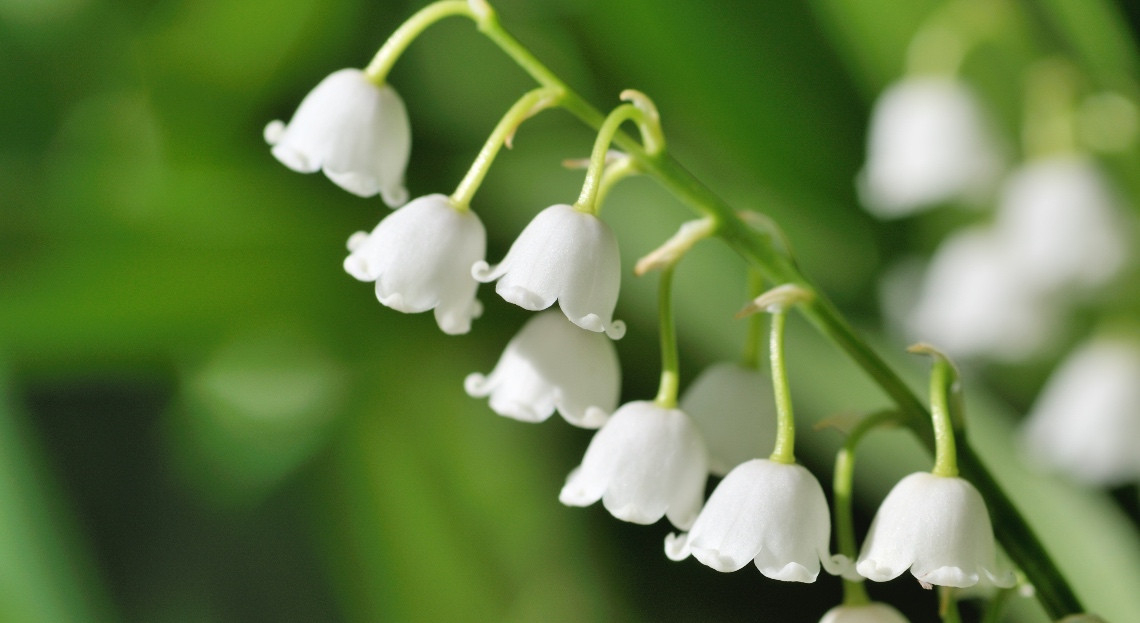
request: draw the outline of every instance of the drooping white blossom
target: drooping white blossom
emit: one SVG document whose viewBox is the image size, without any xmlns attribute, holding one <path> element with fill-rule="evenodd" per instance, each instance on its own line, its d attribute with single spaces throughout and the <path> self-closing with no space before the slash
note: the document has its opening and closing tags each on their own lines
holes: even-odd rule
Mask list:
<svg viewBox="0 0 1140 623">
<path fill-rule="evenodd" d="M 682 410 L 665 408 L 648 401 L 634 401 L 621 406 L 592 438 L 581 464 L 569 476 L 560 494 L 560 502 L 572 506 L 587 506 L 599 500 L 614 517 L 631 523 L 651 524 L 666 516 L 673 525 L 683 530 L 691 526 L 701 508 L 708 471 L 707 453 L 699 432 L 690 418 Z"/>
<path fill-rule="evenodd" d="M 1002 165 L 1002 152 L 979 101 L 971 89 L 961 81 L 939 77 L 908 78 L 888 88 L 875 103 L 868 133 L 867 160 L 858 182 L 861 197 L 868 210 L 883 218 L 902 217 L 947 201 L 960 199 L 975 200 L 982 198 L 996 180 Z"/>
<path fill-rule="evenodd" d="M 1014 586 L 1013 571 L 999 567 L 994 537 L 984 500 L 972 484 L 960 477 L 942 477 L 924 471 L 907 476 L 894 486 L 875 515 L 856 564 L 856 571 L 865 578 L 875 581 L 892 580 L 908 570 L 924 585 L 971 587 L 981 582 L 1001 587 Z"/>
<path fill-rule="evenodd" d="M 894 607 L 882 602 L 872 602 L 858 605 L 839 605 L 829 610 L 821 619 L 819 623 L 909 623 L 908 619 Z"/>
<path fill-rule="evenodd" d="M 321 170 L 334 182 L 346 190 L 363 197 L 370 197 L 379 193 L 388 205 L 395 207 L 408 201 L 403 179 L 410 152 L 410 125 L 403 101 L 391 86 L 374 84 L 360 69 L 349 68 L 339 70 L 326 77 L 304 98 L 288 124 L 275 120 L 267 125 L 264 135 L 276 158 L 291 169 L 305 174 Z"/>
<path fill-rule="evenodd" d="M 1023 431 L 1023 443 L 1032 459 L 1086 484 L 1112 486 L 1140 480 L 1140 346 L 1133 340 L 1101 337 L 1082 345 L 1053 373 L 1030 412 Z"/>
<path fill-rule="evenodd" d="M 701 431 L 709 452 L 710 472 L 718 476 L 724 476 L 735 467 L 760 454 L 770 452 L 775 441 L 776 425 L 771 377 L 755 369 L 732 362 L 722 362 L 705 369 L 687 388 L 680 401 L 680 408 L 691 416 Z"/>
<path fill-rule="evenodd" d="M 1062 310 L 1044 300 L 1044 295 L 1021 276 L 1010 256 L 1006 240 L 995 231 L 984 229 L 972 229 L 957 233 L 940 246 L 931 260 L 920 285 L 918 299 L 905 315 L 904 325 L 909 339 L 934 343 L 955 358 L 989 357 L 1009 361 L 1022 360 L 1043 350 L 1057 335 Z"/>
<path fill-rule="evenodd" d="M 475 279 L 485 283 L 497 280 L 496 291 L 507 301 L 529 310 L 536 311 L 548 308 L 557 300 L 566 316 L 575 324 L 587 330 L 606 333 L 612 339 L 619 339 L 626 332 L 624 323 L 612 319 L 620 287 L 621 266 L 617 242 L 611 229 L 594 214 L 577 210 L 569 205 L 560 204 L 549 207 L 538 214 L 518 236 L 502 262 L 491 268 L 487 262 L 479 262 L 471 269 Z"/>
<path fill-rule="evenodd" d="M 682 560 L 691 554 L 705 565 L 722 572 L 736 571 L 752 561 L 765 577 L 785 581 L 814 582 L 822 562 L 830 573 L 842 573 L 846 560 L 829 555 L 830 517 L 827 502 L 818 480 L 804 466 L 776 462 L 766 459 L 753 459 L 734 468 L 718 485 L 688 533 L 668 536 L 665 543 L 666 554 L 673 560 Z"/>
<path fill-rule="evenodd" d="M 1091 159 L 1077 156 L 1062 156 L 1030 162 L 1014 172 L 1005 183 L 995 225 L 1002 238 L 1008 257 L 1018 278 L 1042 292 L 1052 292 L 1067 288 L 1088 289 L 1103 285 L 1121 270 L 1128 253 L 1129 241 L 1122 218 L 1124 210 L 1105 176 Z"/>
<path fill-rule="evenodd" d="M 550 417 L 556 409 L 569 423 L 586 428 L 597 428 L 604 424 L 610 413 L 616 408 L 620 389 L 620 368 L 614 344 L 603 334 L 584 330 L 570 323 L 560 311 L 546 311 L 533 316 L 509 343 L 489 377 L 474 372 L 465 379 L 465 389 L 473 397 L 490 397 L 489 404 L 496 413 L 523 421 L 540 422 Z"/>
<path fill-rule="evenodd" d="M 376 296 L 382 304 L 401 312 L 416 313 L 434 309 L 438 326 L 447 334 L 461 334 L 469 332 L 472 319 L 481 315 L 481 305 L 475 297 L 478 284 L 470 275 L 470 267 L 484 257 L 486 236 L 481 220 L 470 210 L 458 210 L 446 195 L 435 194 L 418 198 L 386 216 L 370 233 L 358 232 L 349 237 L 348 246 L 350 253 L 344 262 L 345 271 L 360 281 L 375 282 Z"/>
</svg>

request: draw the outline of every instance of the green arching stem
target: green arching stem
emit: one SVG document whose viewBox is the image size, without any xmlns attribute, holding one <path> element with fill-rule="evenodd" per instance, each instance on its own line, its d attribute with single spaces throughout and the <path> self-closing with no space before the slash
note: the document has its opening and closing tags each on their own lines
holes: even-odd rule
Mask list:
<svg viewBox="0 0 1140 623">
<path fill-rule="evenodd" d="M 364 70 L 365 75 L 378 86 L 384 84 L 392 67 L 405 50 L 422 32 L 435 23 L 450 16 L 466 16 L 478 22 L 478 17 L 472 9 L 471 4 L 464 0 L 443 0 L 429 5 L 419 11 L 401 25 L 386 41 Z"/>
<path fill-rule="evenodd" d="M 779 308 L 771 313 L 771 322 L 769 352 L 777 413 L 777 435 L 773 451 L 770 457 L 772 461 L 788 464 L 795 464 L 794 447 L 795 435 L 794 416 L 786 369 L 784 351 L 784 331 L 787 314 L 787 309 Z"/>
<path fill-rule="evenodd" d="M 833 482 L 834 506 L 833 510 L 838 552 L 852 561 L 856 560 L 858 553 L 853 516 L 853 484 L 855 456 L 856 449 L 863 436 L 875 427 L 897 420 L 898 414 L 893 411 L 884 411 L 871 414 L 861 419 L 851 430 L 836 457 Z M 869 603 L 870 600 L 862 581 L 854 581 L 843 578 L 844 601 L 844 605 L 859 605 Z"/>
<path fill-rule="evenodd" d="M 605 169 L 607 154 L 616 134 L 623 123 L 632 119 L 642 128 L 648 122 L 647 115 L 639 108 L 632 104 L 623 104 L 614 109 L 605 119 L 598 132 L 591 155 L 589 165 L 580 195 L 573 207 L 579 211 L 597 214 L 599 206 L 598 198 L 599 188 Z"/>
<path fill-rule="evenodd" d="M 679 388 L 679 358 L 676 337 L 675 321 L 671 293 L 674 264 L 662 267 L 659 289 L 659 312 L 662 372 L 658 392 L 654 402 L 660 407 L 669 409 L 676 408 Z"/>
<path fill-rule="evenodd" d="M 932 474 L 944 477 L 958 477 L 957 453 L 954 429 L 949 406 L 948 398 L 950 387 L 956 376 L 952 363 L 945 357 L 937 353 L 933 353 L 933 363 L 930 382 L 931 412 L 935 441 L 935 463 Z"/>
<path fill-rule="evenodd" d="M 776 250 L 769 236 L 755 230 L 737 217 L 734 209 L 667 153 L 650 156 L 632 137 L 618 131 L 613 142 L 633 159 L 643 173 L 652 177 L 679 200 L 713 221 L 721 238 L 771 283 L 796 283 L 811 290 L 815 290 L 790 258 Z M 973 483 L 983 495 L 991 512 L 995 534 L 1015 563 L 1025 572 L 1046 612 L 1055 620 L 1086 610 L 1018 510 L 968 444 L 959 447 L 958 462 L 962 475 Z M 817 292 L 812 300 L 799 304 L 800 311 L 818 331 L 846 353 L 898 407 L 901 423 L 908 427 L 928 450 L 934 451 L 934 437 L 929 412 L 909 387 L 855 331 L 830 301 Z M 605 119 L 602 113 L 569 87 L 501 26 L 496 15 L 489 8 L 475 17 L 478 29 L 497 45 L 540 85 L 559 88 L 563 93 L 562 107 L 590 127 L 599 130 Z"/>
<path fill-rule="evenodd" d="M 502 118 L 490 135 L 472 165 L 451 196 L 453 204 L 460 210 L 467 210 L 474 194 L 481 184 L 494 159 L 504 143 L 508 142 L 521 123 L 539 111 L 558 105 L 561 92 L 548 87 L 540 87 L 529 92 L 519 99 Z"/>
<path fill-rule="evenodd" d="M 748 331 L 741 358 L 741 365 L 753 369 L 758 369 L 761 355 L 761 343 L 764 333 L 764 316 L 760 314 L 751 314 L 749 318 Z M 749 299 L 753 299 L 763 293 L 765 281 L 762 275 L 755 269 L 750 269 L 748 277 Z"/>
</svg>

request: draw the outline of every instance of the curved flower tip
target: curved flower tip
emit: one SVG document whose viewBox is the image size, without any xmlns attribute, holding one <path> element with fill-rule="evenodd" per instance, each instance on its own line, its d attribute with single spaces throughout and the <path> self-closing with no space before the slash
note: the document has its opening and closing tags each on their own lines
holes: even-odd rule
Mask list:
<svg viewBox="0 0 1140 623">
<path fill-rule="evenodd" d="M 533 316 L 509 343 L 490 375 L 472 374 L 465 381 L 465 390 L 473 397 L 490 397 L 490 407 L 498 414 L 529 422 L 539 422 L 548 419 L 556 410 L 571 424 L 585 428 L 598 428 L 606 422 L 609 413 L 616 407 L 620 389 L 620 367 L 614 346 L 605 336 L 580 329 L 569 322 L 557 311 L 548 311 Z"/>
<path fill-rule="evenodd" d="M 681 409 L 691 416 L 701 431 L 709 451 L 711 473 L 723 477 L 733 468 L 753 458 L 758 448 L 770 448 L 774 444 L 776 427 L 771 376 L 734 362 L 722 362 L 709 367 L 702 371 L 683 393 L 680 403 Z"/>
<path fill-rule="evenodd" d="M 377 86 L 360 69 L 342 69 L 326 77 L 304 98 L 288 124 L 278 121 L 270 122 L 265 128 L 264 137 L 278 160 L 295 171 L 309 173 L 322 169 L 334 183 L 359 196 L 370 197 L 379 193 L 387 204 L 394 207 L 402 204 L 408 199 L 403 179 L 410 151 L 410 125 L 402 99 L 389 85 Z"/>
<path fill-rule="evenodd" d="M 819 623 L 909 623 L 908 619 L 901 613 L 890 605 L 879 602 L 872 602 L 867 604 L 851 605 L 844 604 L 834 607 L 824 614 Z"/>
<path fill-rule="evenodd" d="M 620 287 L 621 266 L 616 238 L 608 226 L 595 215 L 579 211 L 568 205 L 560 204 L 544 209 L 526 226 L 512 245 L 503 261 L 492 267 L 486 262 L 475 263 L 471 268 L 472 277 L 485 283 L 497 280 L 496 291 L 504 300 L 534 312 L 549 307 L 557 300 L 566 317 L 584 329 L 605 333 L 615 340 L 624 335 L 624 324 L 612 319 Z"/>
<path fill-rule="evenodd" d="M 707 455 L 698 432 L 686 414 L 676 409 L 666 409 L 646 400 L 626 404 L 617 410 L 594 436 L 579 467 L 571 473 L 559 496 L 562 503 L 574 506 L 587 506 L 602 499 L 604 507 L 618 519 L 643 524 L 653 523 L 665 516 L 677 527 L 684 529 L 690 526 L 701 505 L 707 473 Z"/>
<path fill-rule="evenodd" d="M 752 560 L 763 575 L 777 580 L 807 582 L 815 581 L 823 561 L 829 572 L 842 571 L 828 552 L 830 520 L 826 499 L 817 480 L 803 466 L 773 462 L 767 459 L 753 459 L 736 467 L 721 482 L 701 511 L 688 535 L 669 535 L 665 543 L 666 554 L 673 560 L 679 560 L 690 554 L 704 564 L 719 571 L 728 572 L 738 570 Z"/>
<path fill-rule="evenodd" d="M 908 475 L 894 487 L 882 504 L 873 521 L 856 565 L 859 574 L 873 581 L 885 581 L 895 578 L 907 569 L 923 584 L 966 588 L 982 582 L 1001 587 L 1012 587 L 1016 580 L 1011 570 L 999 568 L 992 528 L 983 499 L 971 483 L 961 478 L 936 476 L 925 472 Z"/>
<path fill-rule="evenodd" d="M 357 232 L 348 241 L 349 255 L 344 262 L 345 271 L 360 281 L 374 281 L 377 299 L 384 305 L 405 313 L 416 313 L 434 309 L 437 323 L 446 334 L 461 334 L 470 330 L 471 320 L 479 316 L 482 308 L 475 296 L 478 283 L 470 277 L 470 266 L 485 254 L 485 229 L 474 212 L 456 210 L 447 196 L 437 194 L 419 198 L 384 218 L 371 233 Z"/>
</svg>

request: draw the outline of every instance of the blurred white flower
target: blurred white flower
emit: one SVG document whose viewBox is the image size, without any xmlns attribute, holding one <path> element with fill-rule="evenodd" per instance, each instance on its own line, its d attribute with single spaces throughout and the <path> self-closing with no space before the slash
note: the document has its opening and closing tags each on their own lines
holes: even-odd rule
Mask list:
<svg viewBox="0 0 1140 623">
<path fill-rule="evenodd" d="M 532 311 L 546 309 L 558 300 L 562 310 L 573 323 L 587 330 L 605 333 L 613 339 L 619 339 L 626 332 L 624 323 L 612 319 L 620 288 L 621 267 L 617 241 L 611 229 L 595 215 L 577 210 L 569 205 L 562 204 L 549 207 L 538 214 L 519 235 L 500 264 L 491 268 L 486 261 L 479 261 L 471 270 L 476 279 L 485 283 L 499 279 L 495 290 L 507 301 Z"/>
<path fill-rule="evenodd" d="M 774 399 L 770 376 L 755 369 L 731 362 L 722 362 L 705 369 L 689 386 L 680 400 L 680 408 L 693 418 L 701 432 L 709 452 L 710 472 L 718 476 L 724 476 L 735 467 L 757 456 L 771 451 L 775 441 L 776 421 L 773 409 Z"/>
<path fill-rule="evenodd" d="M 858 179 L 858 188 L 863 202 L 869 211 L 882 218 L 902 217 L 947 201 L 963 199 L 976 201 L 982 199 L 996 181 L 1002 165 L 1002 151 L 972 90 L 961 81 L 938 77 L 908 78 L 889 87 L 874 105 L 868 136 L 866 164 Z"/>
<path fill-rule="evenodd" d="M 1140 347 L 1134 341 L 1099 338 L 1082 345 L 1052 374 L 1026 421 L 1022 440 L 1031 458 L 1087 484 L 1112 486 L 1140 480 Z"/>
<path fill-rule="evenodd" d="M 1067 288 L 1094 288 L 1104 284 L 1120 270 L 1127 256 L 1129 240 L 1122 222 L 1123 208 L 1107 180 L 1092 159 L 1075 156 L 1064 156 L 1029 162 L 1011 175 L 1004 187 L 997 217 L 996 227 L 1003 240 L 1017 277 L 1044 293 Z"/>
<path fill-rule="evenodd" d="M 481 305 L 475 297 L 478 284 L 471 276 L 470 267 L 485 256 L 485 234 L 483 224 L 471 210 L 458 210 L 446 195 L 436 194 L 418 198 L 388 215 L 369 233 L 357 232 L 348 239 L 349 256 L 344 260 L 344 269 L 357 280 L 375 283 L 376 296 L 382 304 L 404 313 L 416 313 L 434 309 L 438 326 L 447 334 L 463 334 L 470 330 L 471 320 L 481 314 Z"/>
<path fill-rule="evenodd" d="M 346 190 L 363 197 L 370 197 L 380 193 L 387 204 L 396 207 L 408 200 L 404 184 L 404 174 L 410 151 L 410 125 L 404 104 L 394 89 L 389 85 L 377 86 L 360 69 L 340 69 L 328 76 L 306 95 L 288 125 L 276 119 L 266 126 L 264 136 L 278 160 L 295 171 L 309 173 L 322 169 L 331 180 Z"/>
<path fill-rule="evenodd" d="M 569 476 L 560 494 L 560 502 L 570 506 L 587 506 L 601 499 L 605 508 L 616 518 L 638 524 L 651 524 L 665 516 L 680 530 L 691 526 L 701 508 L 708 471 L 706 450 L 698 430 L 689 417 L 679 409 L 667 409 L 648 401 L 635 401 L 621 406 L 592 438 L 581 464 Z"/>
<path fill-rule="evenodd" d="M 1025 359 L 1044 349 L 1057 334 L 1062 310 L 1044 300 L 1042 294 L 1020 275 L 1011 259 L 1006 241 L 991 230 L 973 229 L 955 234 L 938 248 L 923 277 L 918 298 L 902 316 L 908 340 L 934 343 L 951 356 L 964 359 L 982 357 L 1013 361 Z"/>
<path fill-rule="evenodd" d="M 550 417 L 556 409 L 569 423 L 586 428 L 599 428 L 616 407 L 620 389 L 620 368 L 614 344 L 603 334 L 587 331 L 572 324 L 559 311 L 546 311 L 533 316 L 509 343 L 489 377 L 474 372 L 465 379 L 465 389 L 473 397 L 490 397 L 489 404 L 496 413 L 523 421 L 540 422 Z"/>
<path fill-rule="evenodd" d="M 841 573 L 847 560 L 829 555 L 830 517 L 825 496 L 816 478 L 804 466 L 776 462 L 766 459 L 753 459 L 736 467 L 720 482 L 688 533 L 668 536 L 665 542 L 666 555 L 673 560 L 682 560 L 691 554 L 705 565 L 722 572 L 737 571 L 752 560 L 765 577 L 784 581 L 815 582 L 822 561 L 831 573 Z"/>
<path fill-rule="evenodd" d="M 935 585 L 959 587 L 970 587 L 982 582 L 1001 587 L 1012 587 L 1015 582 L 1013 571 L 999 568 L 994 537 L 984 500 L 972 484 L 959 477 L 944 477 L 920 471 L 907 476 L 894 486 L 875 515 L 856 565 L 859 574 L 873 581 L 886 581 L 896 578 L 908 569 L 925 586 Z"/>
<path fill-rule="evenodd" d="M 909 623 L 906 617 L 890 605 L 878 601 L 859 605 L 839 605 L 829 610 L 821 619 L 819 623 Z"/>
</svg>

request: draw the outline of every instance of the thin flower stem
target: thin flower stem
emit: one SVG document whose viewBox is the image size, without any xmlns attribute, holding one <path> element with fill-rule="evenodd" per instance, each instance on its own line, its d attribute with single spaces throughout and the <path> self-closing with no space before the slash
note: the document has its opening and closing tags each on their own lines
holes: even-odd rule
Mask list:
<svg viewBox="0 0 1140 623">
<path fill-rule="evenodd" d="M 853 512 L 853 484 L 856 449 L 865 434 L 876 427 L 897 420 L 898 414 L 893 411 L 882 411 L 865 416 L 852 429 L 837 454 L 834 471 L 833 487 L 834 499 L 834 519 L 838 552 L 854 563 L 858 555 L 858 550 L 854 527 Z M 844 605 L 862 605 L 870 601 L 862 581 L 855 581 L 843 579 L 844 600 Z"/>
<path fill-rule="evenodd" d="M 676 408 L 679 388 L 679 360 L 674 313 L 672 299 L 672 287 L 674 264 L 662 267 L 659 289 L 659 311 L 662 372 L 658 392 L 654 402 L 660 407 L 669 409 Z"/>
<path fill-rule="evenodd" d="M 461 210 L 468 209 L 471 199 L 477 191 L 496 156 L 504 143 L 509 143 L 514 133 L 524 121 L 541 111 L 559 104 L 561 91 L 547 87 L 540 87 L 529 92 L 520 98 L 507 112 L 493 130 L 467 173 L 451 196 L 454 205 Z"/>
<path fill-rule="evenodd" d="M 633 159 L 643 172 L 656 180 L 679 200 L 714 222 L 718 235 L 771 283 L 797 283 L 808 289 L 814 290 L 789 256 L 779 252 L 769 236 L 750 227 L 736 216 L 735 210 L 667 153 L 652 157 L 630 136 L 618 131 L 613 142 Z M 1069 585 L 1015 506 L 968 444 L 959 447 L 958 462 L 961 473 L 979 489 L 990 509 L 996 535 L 1006 550 L 1036 588 L 1036 595 L 1049 615 L 1055 619 L 1086 611 Z M 832 303 L 818 293 L 812 300 L 799 305 L 801 312 L 817 330 L 847 354 L 887 395 L 898 407 L 901 423 L 911 429 L 922 444 L 933 452 L 935 443 L 929 412 L 907 385 L 853 329 Z M 562 107 L 591 128 L 601 129 L 605 116 L 569 87 L 501 26 L 496 15 L 488 9 L 476 18 L 477 27 L 541 85 L 559 88 L 563 94 Z"/>
<path fill-rule="evenodd" d="M 597 214 L 600 207 L 598 196 L 601 183 L 605 169 L 606 161 L 610 146 L 621 125 L 626 121 L 633 120 L 641 127 L 647 123 L 647 115 L 640 109 L 632 104 L 624 104 L 614 109 L 606 118 L 598 132 L 591 155 L 590 163 L 580 195 L 573 207 L 579 211 Z"/>
<path fill-rule="evenodd" d="M 758 369 L 761 355 L 761 343 L 764 336 L 764 316 L 760 314 L 752 314 L 749 318 L 748 332 L 745 342 L 741 360 L 743 366 L 753 369 Z M 754 269 L 750 269 L 748 279 L 749 299 L 753 299 L 763 293 L 765 281 L 762 275 Z"/>
<path fill-rule="evenodd" d="M 385 42 L 364 71 L 367 77 L 378 85 L 384 84 L 392 67 L 409 45 L 430 26 L 445 18 L 453 16 L 465 16 L 478 21 L 478 16 L 474 13 L 470 4 L 464 0 L 443 0 L 431 4 L 419 11 L 401 25 Z"/>
<path fill-rule="evenodd" d="M 961 619 L 957 601 L 954 595 L 955 587 L 940 586 L 940 615 L 943 623 L 961 623 Z"/>
<path fill-rule="evenodd" d="M 784 331 L 788 310 L 781 308 L 771 313 L 771 322 L 769 352 L 777 413 L 777 434 L 773 452 L 770 457 L 772 461 L 788 464 L 795 463 L 794 449 L 795 435 L 794 416 L 786 369 L 784 351 Z"/>
<path fill-rule="evenodd" d="M 937 476 L 950 477 L 958 477 L 957 452 L 954 429 L 948 399 L 951 384 L 955 382 L 956 375 L 952 364 L 946 357 L 931 349 L 930 353 L 934 357 L 930 380 L 931 414 L 935 440 L 935 463 L 932 473 Z M 912 346 L 912 352 L 921 352 Z"/>
</svg>

